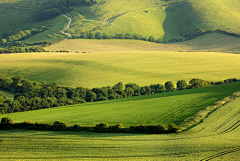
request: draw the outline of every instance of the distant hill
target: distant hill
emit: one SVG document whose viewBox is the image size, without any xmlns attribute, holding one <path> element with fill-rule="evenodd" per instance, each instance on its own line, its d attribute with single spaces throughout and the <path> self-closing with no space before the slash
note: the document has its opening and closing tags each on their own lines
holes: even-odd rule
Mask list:
<svg viewBox="0 0 240 161">
<path fill-rule="evenodd" d="M 151 0 L 130 0 L 132 1 L 126 0 L 99 0 L 89 6 L 70 6 L 69 10 L 66 14 L 74 18 L 70 26 L 70 28 L 66 31 L 77 37 L 82 34 L 90 31 L 94 33 L 98 32 L 105 33 L 110 36 L 114 36 L 117 34 L 132 34 L 141 35 L 144 37 L 154 36 L 156 39 L 167 40 L 175 38 L 184 38 L 185 34 L 193 33 L 200 29 L 204 31 L 209 30 L 226 29 L 232 32 L 239 32 L 240 20 L 240 11 L 239 7 L 240 3 L 238 0 L 233 0 L 229 1 L 225 0 L 171 0 L 167 1 Z M 32 38 L 26 41 L 52 40 L 65 36 L 60 33 L 61 30 L 67 22 L 66 18 L 61 15 L 44 21 L 36 22 L 35 17 L 37 10 L 48 0 L 26 0 L 14 1 L 2 0 L 0 3 L 1 12 L 0 21 L 5 22 L 4 25 L 0 25 L 0 35 L 14 31 L 24 30 L 36 28 L 43 26 L 50 26 L 51 29 Z M 110 20 L 108 25 L 106 26 L 108 20 Z"/>
</svg>

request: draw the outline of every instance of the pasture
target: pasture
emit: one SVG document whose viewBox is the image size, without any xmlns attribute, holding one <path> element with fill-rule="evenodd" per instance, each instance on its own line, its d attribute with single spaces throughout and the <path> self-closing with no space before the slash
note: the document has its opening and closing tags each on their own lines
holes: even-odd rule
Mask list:
<svg viewBox="0 0 240 161">
<path fill-rule="evenodd" d="M 89 103 L 45 109 L 32 111 L 7 114 L 3 114 L 2 117 L 10 117 L 13 121 L 20 122 L 24 121 L 43 122 L 48 122 L 50 123 L 58 120 L 66 122 L 70 125 L 74 125 L 76 123 L 83 125 L 93 125 L 104 122 L 111 124 L 123 123 L 124 127 L 129 127 L 131 125 L 138 125 L 142 124 L 147 125 L 163 123 L 165 124 L 172 123 L 179 125 L 184 120 L 199 111 L 219 100 L 235 92 L 240 90 L 240 82 L 236 82 L 217 86 L 179 91 L 170 92 L 141 96 L 112 100 Z"/>
<path fill-rule="evenodd" d="M 168 1 L 150 0 L 142 0 L 140 4 L 137 0 L 126 1 L 128 0 L 117 1 L 119 0 L 105 1 L 101 0 L 98 4 L 90 6 L 72 6 L 72 11 L 65 14 L 73 18 L 70 28 L 66 32 L 70 33 L 74 36 L 78 36 L 82 33 L 91 31 L 94 33 L 99 32 L 108 34 L 110 36 L 115 36 L 115 34 L 136 34 L 145 37 L 154 36 L 156 39 L 167 40 L 175 38 L 184 38 L 184 35 L 196 32 L 199 29 L 206 30 L 227 29 L 233 32 L 238 32 L 239 21 L 240 17 L 240 10 L 235 6 L 239 6 L 239 1 L 235 0 L 227 2 L 223 0 L 216 0 L 209 2 L 206 0 L 201 1 L 189 0 L 185 1 L 181 0 Z M 1 22 L 6 22 L 0 28 L 1 33 L 30 29 L 40 27 L 44 25 L 52 26 L 54 28 L 48 33 L 42 33 L 25 41 L 32 41 L 47 40 L 51 41 L 56 40 L 55 35 L 58 39 L 62 36 L 60 30 L 67 23 L 64 21 L 58 21 L 60 16 L 45 21 L 37 22 L 33 19 L 37 10 L 46 0 L 39 2 L 36 0 L 31 1 L 29 0 L 4 0 L 0 2 L 1 14 L 5 16 L 0 17 Z M 114 18 L 107 27 L 103 27 L 110 18 Z"/>
<path fill-rule="evenodd" d="M 239 112 L 240 108 L 239 103 L 240 99 L 238 98 L 223 106 L 207 117 L 203 122 L 187 132 L 177 134 L 159 135 L 131 134 L 105 134 L 81 132 L 63 132 L 41 131 L 17 131 L 13 130 L 7 131 L 0 131 L 0 144 L 1 160 L 24 160 L 28 159 L 39 160 L 53 159 L 58 160 L 182 160 L 186 161 L 199 160 L 238 160 L 240 156 L 239 137 Z"/>
</svg>

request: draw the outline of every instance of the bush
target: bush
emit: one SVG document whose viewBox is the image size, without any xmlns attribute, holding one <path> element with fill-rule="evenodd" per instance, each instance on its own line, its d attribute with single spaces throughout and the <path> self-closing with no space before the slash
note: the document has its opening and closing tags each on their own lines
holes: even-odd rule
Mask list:
<svg viewBox="0 0 240 161">
<path fill-rule="evenodd" d="M 175 133 L 178 132 L 179 129 L 178 128 L 175 124 L 171 123 L 170 123 L 168 127 L 168 131 L 171 133 Z"/>
<path fill-rule="evenodd" d="M 67 123 L 60 121 L 55 121 L 52 126 L 52 129 L 55 130 L 62 130 L 67 127 Z"/>
<path fill-rule="evenodd" d="M 106 130 L 108 127 L 108 123 L 99 123 L 101 124 L 97 124 L 94 129 L 95 131 L 100 132 L 106 132 Z"/>
<path fill-rule="evenodd" d="M 2 129 L 8 129 L 12 127 L 12 123 L 13 123 L 12 119 L 8 117 L 3 117 L 1 120 L 1 124 L 0 124 Z"/>
</svg>

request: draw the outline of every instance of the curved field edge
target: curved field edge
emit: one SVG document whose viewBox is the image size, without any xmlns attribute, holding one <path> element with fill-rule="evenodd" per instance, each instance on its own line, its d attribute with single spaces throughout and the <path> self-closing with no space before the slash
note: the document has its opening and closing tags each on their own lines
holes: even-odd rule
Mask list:
<svg viewBox="0 0 240 161">
<path fill-rule="evenodd" d="M 1 160 L 21 160 L 32 159 L 47 160 L 45 159 L 68 160 L 171 160 L 184 160 L 188 161 L 197 160 L 209 160 L 213 159 L 232 160 L 238 160 L 240 156 L 239 138 L 240 126 L 236 127 L 233 126 L 239 121 L 240 109 L 240 97 L 222 106 L 205 118 L 202 123 L 196 126 L 189 131 L 176 134 L 147 135 L 143 134 L 114 134 L 81 132 L 57 131 L 59 132 L 49 131 L 32 131 L 18 130 L 0 131 L 0 144 Z"/>
<path fill-rule="evenodd" d="M 178 125 L 190 116 L 219 100 L 235 92 L 240 90 L 240 82 L 239 82 L 203 88 L 178 91 L 156 94 L 113 100 L 90 103 L 87 103 L 79 105 L 64 106 L 60 107 L 31 111 L 6 114 L 1 115 L 1 117 L 10 117 L 13 121 L 20 122 L 24 121 L 43 122 L 53 122 L 58 120 L 66 122 L 70 125 L 77 123 L 81 125 L 93 125 L 104 122 L 111 124 L 123 123 L 125 127 L 142 124 L 147 125 L 163 123 L 165 124 L 174 123 Z"/>
</svg>

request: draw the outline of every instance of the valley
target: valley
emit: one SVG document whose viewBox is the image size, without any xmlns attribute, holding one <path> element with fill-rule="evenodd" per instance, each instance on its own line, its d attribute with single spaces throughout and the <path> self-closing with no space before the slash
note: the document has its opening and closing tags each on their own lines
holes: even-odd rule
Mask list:
<svg viewBox="0 0 240 161">
<path fill-rule="evenodd" d="M 190 161 L 195 160 L 203 161 L 216 160 L 238 160 L 240 156 L 240 142 L 239 138 L 240 124 L 240 99 L 239 95 L 240 87 L 240 56 L 240 1 L 234 0 L 121 0 L 0 0 L 0 120 L 0 160 L 7 160 L 168 160 Z M 139 128 L 147 128 L 158 125 L 165 126 L 165 130 L 156 133 L 142 130 L 132 130 Z M 97 130 L 97 125 L 108 125 L 114 129 L 107 132 Z M 5 128 L 4 118 L 11 118 L 13 122 L 10 129 Z M 67 123 L 65 128 L 53 128 L 56 121 Z M 183 90 L 176 84 L 181 80 L 186 82 L 186 86 Z M 193 86 L 190 81 L 194 78 L 203 79 Z M 176 125 L 176 131 L 169 132 L 170 124 Z M 21 127 L 20 123 L 33 125 L 29 128 Z M 173 84 L 169 91 L 166 84 L 169 80 Z M 123 134 L 116 130 L 116 127 L 122 130 L 127 130 Z M 36 128 L 42 124 L 49 128 Z"/>
</svg>

